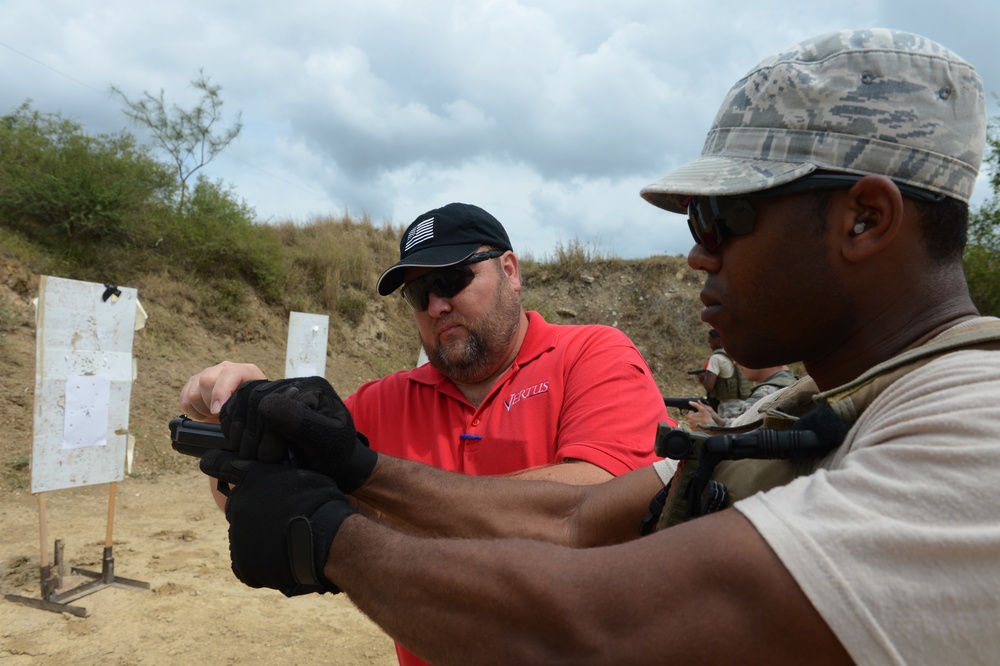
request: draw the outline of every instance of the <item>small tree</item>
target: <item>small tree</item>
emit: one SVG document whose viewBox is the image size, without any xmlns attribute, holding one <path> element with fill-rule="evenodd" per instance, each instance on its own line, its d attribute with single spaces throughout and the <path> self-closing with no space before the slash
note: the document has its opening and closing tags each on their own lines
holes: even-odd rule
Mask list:
<svg viewBox="0 0 1000 666">
<path fill-rule="evenodd" d="M 964 257 L 964 268 L 973 300 L 982 314 L 1000 316 L 1000 116 L 989 124 L 987 142 L 988 152 L 984 165 L 990 172 L 991 198 L 970 214 L 969 240 Z"/>
<path fill-rule="evenodd" d="M 241 114 L 237 112 L 237 119 L 234 125 L 218 134 L 214 133 L 215 126 L 221 121 L 222 98 L 220 85 L 212 85 L 201 69 L 199 76 L 191 82 L 194 88 L 202 92 L 202 97 L 194 108 L 186 110 L 174 105 L 168 110 L 163 89 L 156 97 L 144 91 L 142 100 L 130 100 L 117 86 L 111 86 L 110 93 L 120 98 L 125 105 L 124 114 L 135 123 L 145 127 L 151 131 L 159 147 L 169 155 L 174 164 L 179 185 L 178 212 L 183 212 L 190 176 L 209 163 L 237 137 L 242 129 Z"/>
</svg>

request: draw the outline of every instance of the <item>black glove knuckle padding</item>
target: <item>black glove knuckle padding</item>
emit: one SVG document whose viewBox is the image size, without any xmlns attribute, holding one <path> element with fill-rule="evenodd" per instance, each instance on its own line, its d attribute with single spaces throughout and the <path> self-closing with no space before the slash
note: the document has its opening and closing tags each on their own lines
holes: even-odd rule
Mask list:
<svg viewBox="0 0 1000 666">
<path fill-rule="evenodd" d="M 238 465 L 241 461 L 233 454 L 227 451 L 216 449 L 207 451 L 200 460 L 200 470 L 207 475 L 217 478 L 229 483 L 239 483 L 245 473 L 245 467 Z"/>
<path fill-rule="evenodd" d="M 285 426 L 280 429 L 267 427 L 260 407 L 270 396 L 283 396 L 285 405 L 299 406 L 295 413 L 302 413 L 302 406 L 308 408 L 307 412 L 320 410 L 330 415 L 336 428 L 345 424 L 344 415 L 350 416 L 331 385 L 323 377 L 307 377 L 274 381 L 256 380 L 245 382 L 223 406 L 220 415 L 223 433 L 240 458 L 265 462 L 277 462 L 287 459 L 290 446 L 294 442 L 281 431 L 294 432 L 295 428 L 289 426 L 287 417 L 278 420 Z M 276 416 L 294 417 L 294 414 L 282 414 L 282 410 L 276 410 Z"/>
<path fill-rule="evenodd" d="M 271 383 L 266 380 L 255 380 L 244 383 L 224 404 L 220 414 L 220 420 L 223 433 L 232 448 L 242 459 L 257 459 L 257 448 L 260 426 L 256 411 L 257 404 L 262 397 L 259 393 L 268 389 L 263 385 Z"/>
<path fill-rule="evenodd" d="M 277 462 L 292 459 L 294 466 L 319 472 L 336 480 L 342 491 L 350 493 L 366 480 L 374 467 L 377 454 L 369 449 L 367 438 L 356 432 L 351 414 L 328 381 L 320 376 L 273 381 L 259 380 L 245 383 L 224 405 L 221 415 L 223 431 L 241 459 Z"/>
</svg>

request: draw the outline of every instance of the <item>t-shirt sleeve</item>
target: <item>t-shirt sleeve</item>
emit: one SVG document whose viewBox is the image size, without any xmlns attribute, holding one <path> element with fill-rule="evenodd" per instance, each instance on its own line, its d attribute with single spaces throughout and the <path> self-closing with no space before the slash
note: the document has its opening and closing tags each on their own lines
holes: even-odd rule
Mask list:
<svg viewBox="0 0 1000 666">
<path fill-rule="evenodd" d="M 706 366 L 706 370 L 713 373 L 722 378 L 728 378 L 732 376 L 735 370 L 733 362 L 726 356 L 720 353 L 713 353 L 709 358 Z"/>
<path fill-rule="evenodd" d="M 997 432 L 997 407 L 1000 403 L 1000 353 L 964 350 L 938 359 L 896 381 L 874 401 L 851 430 L 843 446 L 824 460 L 818 472 L 736 503 L 736 507 L 757 529 L 855 660 L 867 664 L 933 663 L 995 663 L 1000 652 L 1000 524 L 996 489 L 1000 486 L 1000 437 Z"/>
</svg>

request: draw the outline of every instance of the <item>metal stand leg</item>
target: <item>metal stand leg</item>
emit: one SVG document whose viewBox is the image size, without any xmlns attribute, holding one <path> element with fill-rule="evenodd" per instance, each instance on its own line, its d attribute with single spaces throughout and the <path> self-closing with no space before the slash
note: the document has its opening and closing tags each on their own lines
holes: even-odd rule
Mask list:
<svg viewBox="0 0 1000 666">
<path fill-rule="evenodd" d="M 65 569 L 63 559 L 64 551 L 62 541 L 56 539 L 54 555 L 56 574 L 52 574 L 51 568 L 48 564 L 45 549 L 47 537 L 44 494 L 39 494 L 40 546 L 40 573 L 41 591 L 39 597 L 24 597 L 16 595 L 4 595 L 7 600 L 59 613 L 68 612 L 81 617 L 88 617 L 88 612 L 85 608 L 69 605 L 69 602 L 108 586 L 116 586 L 129 588 L 150 589 L 150 585 L 145 582 L 114 576 L 114 560 L 112 548 L 112 531 L 117 483 L 111 483 L 108 507 L 108 516 L 104 551 L 102 561 L 102 571 L 98 573 L 75 568 L 71 569 L 72 573 L 94 579 L 76 587 L 60 593 Z"/>
</svg>

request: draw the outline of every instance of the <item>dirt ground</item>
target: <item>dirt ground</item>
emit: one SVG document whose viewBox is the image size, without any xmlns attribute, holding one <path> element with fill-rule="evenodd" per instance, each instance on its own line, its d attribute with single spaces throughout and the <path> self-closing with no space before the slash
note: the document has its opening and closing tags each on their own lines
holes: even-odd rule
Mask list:
<svg viewBox="0 0 1000 666">
<path fill-rule="evenodd" d="M 128 478 L 117 485 L 113 536 L 114 576 L 148 583 L 149 589 L 111 585 L 68 603 L 86 609 L 88 617 L 39 609 L 6 600 L 0 602 L 0 662 L 9 666 L 175 664 L 309 664 L 388 665 L 397 663 L 391 640 L 354 607 L 344 595 L 311 595 L 289 599 L 272 590 L 255 590 L 242 585 L 230 572 L 225 518 L 208 496 L 206 480 L 193 466 L 190 472 L 165 475 L 153 480 Z M 111 486 L 99 485 L 44 494 L 49 539 L 62 538 L 66 571 L 63 590 L 70 590 L 91 579 L 71 574 L 71 567 L 101 573 Z M 39 596 L 39 500 L 29 493 L 4 496 L 0 509 L 3 537 L 0 543 L 0 586 L 6 595 Z M 51 565 L 53 544 L 47 545 Z"/>
</svg>

